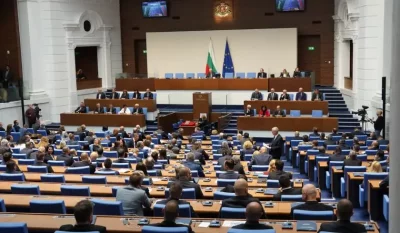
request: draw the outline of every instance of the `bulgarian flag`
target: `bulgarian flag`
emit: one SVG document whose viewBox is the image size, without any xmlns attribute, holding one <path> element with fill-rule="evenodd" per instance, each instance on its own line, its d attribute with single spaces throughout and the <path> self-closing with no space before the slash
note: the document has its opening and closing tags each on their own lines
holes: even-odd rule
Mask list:
<svg viewBox="0 0 400 233">
<path fill-rule="evenodd" d="M 211 37 L 210 39 L 208 53 L 206 67 L 206 72 L 205 70 L 206 75 L 209 75 L 210 71 L 208 70 L 212 69 L 212 71 L 214 74 L 217 73 L 216 67 L 215 64 L 215 60 L 213 47 Z"/>
</svg>

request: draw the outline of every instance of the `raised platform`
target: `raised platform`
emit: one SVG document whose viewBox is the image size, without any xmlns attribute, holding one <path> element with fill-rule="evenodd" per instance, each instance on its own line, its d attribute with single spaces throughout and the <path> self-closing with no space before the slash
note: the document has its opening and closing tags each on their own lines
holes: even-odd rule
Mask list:
<svg viewBox="0 0 400 233">
<path fill-rule="evenodd" d="M 101 88 L 102 86 L 102 79 L 91 79 L 79 80 L 78 78 L 77 83 L 77 90 L 91 89 L 94 88 Z"/>
</svg>

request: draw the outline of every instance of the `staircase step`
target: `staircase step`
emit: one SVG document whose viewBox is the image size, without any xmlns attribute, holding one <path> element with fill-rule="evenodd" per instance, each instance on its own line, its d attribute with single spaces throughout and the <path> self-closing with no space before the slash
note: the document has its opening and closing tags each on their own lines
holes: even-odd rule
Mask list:
<svg viewBox="0 0 400 233">
<path fill-rule="evenodd" d="M 349 110 L 345 107 L 329 107 L 328 110 L 329 108 L 329 112 L 349 112 Z"/>
<path fill-rule="evenodd" d="M 340 93 L 325 93 L 324 92 L 325 96 L 330 96 L 328 97 L 335 96 L 341 96 L 343 95 L 339 92 Z"/>
<path fill-rule="evenodd" d="M 325 100 L 329 102 L 329 101 L 334 100 L 343 100 L 343 97 L 341 96 L 327 96 L 326 95 Z"/>
<path fill-rule="evenodd" d="M 339 120 L 339 126 L 347 126 L 356 125 L 357 126 L 358 125 L 359 127 L 360 123 L 358 122 L 346 122 L 340 121 L 340 118 Z"/>
<path fill-rule="evenodd" d="M 338 100 L 334 99 L 336 100 L 329 100 L 328 103 L 329 104 L 341 103 L 345 103 L 345 101 L 343 100 Z"/>
<path fill-rule="evenodd" d="M 359 128 L 359 129 L 362 127 L 358 126 L 357 127 L 351 126 L 339 126 L 339 130 L 342 131 L 340 130 L 345 130 L 346 132 L 350 132 L 354 131 L 355 128 Z"/>
<path fill-rule="evenodd" d="M 329 116 L 331 117 L 346 118 L 353 118 L 353 115 L 348 112 L 329 112 Z"/>
<path fill-rule="evenodd" d="M 234 123 L 230 123 L 229 122 L 228 127 L 232 128 L 230 127 L 234 128 L 233 127 L 236 128 L 237 128 L 237 123 L 236 122 Z"/>
</svg>

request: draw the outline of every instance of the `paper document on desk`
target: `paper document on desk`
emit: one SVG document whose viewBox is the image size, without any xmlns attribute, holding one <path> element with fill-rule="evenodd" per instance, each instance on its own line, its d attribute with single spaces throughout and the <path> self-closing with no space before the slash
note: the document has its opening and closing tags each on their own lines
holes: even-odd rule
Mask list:
<svg viewBox="0 0 400 233">
<path fill-rule="evenodd" d="M 222 226 L 225 227 L 231 227 L 241 224 L 245 223 L 245 221 L 224 221 Z"/>
<path fill-rule="evenodd" d="M 211 222 L 202 222 L 197 226 L 200 227 L 204 227 L 205 228 L 209 227 L 210 223 Z"/>
<path fill-rule="evenodd" d="M 153 183 L 154 182 L 158 182 L 162 180 L 159 178 L 152 178 Z"/>
<path fill-rule="evenodd" d="M 118 170 L 120 174 L 122 173 L 126 173 L 131 170 L 128 169 L 120 169 Z"/>
</svg>

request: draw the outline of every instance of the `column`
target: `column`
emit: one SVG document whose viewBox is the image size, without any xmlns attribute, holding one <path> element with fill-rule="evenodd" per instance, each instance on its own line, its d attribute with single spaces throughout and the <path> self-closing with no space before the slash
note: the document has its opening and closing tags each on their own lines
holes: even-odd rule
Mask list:
<svg viewBox="0 0 400 233">
<path fill-rule="evenodd" d="M 67 52 L 67 67 L 68 73 L 69 93 L 69 110 L 72 111 L 77 108 L 78 104 L 77 86 L 76 81 L 76 76 L 75 72 L 76 68 L 75 59 L 75 51 L 76 45 L 73 43 L 68 43 Z"/>
<path fill-rule="evenodd" d="M 42 44 L 47 43 L 41 39 L 41 11 L 40 2 L 37 0 L 18 0 L 18 16 L 21 51 L 21 55 L 24 86 L 28 88 L 30 99 L 39 99 L 47 97 L 43 87 L 46 82 L 44 72 L 43 55 Z"/>
<path fill-rule="evenodd" d="M 398 156 L 400 152 L 400 128 L 400 122 L 397 120 L 400 119 L 400 102 L 398 101 L 400 98 L 400 79 L 398 75 L 400 71 L 400 67 L 399 63 L 400 59 L 400 40 L 394 39 L 392 42 L 392 52 L 391 59 L 392 63 L 390 75 L 390 81 L 391 89 L 390 93 L 392 101 L 390 107 L 390 119 L 392 119 L 390 127 L 390 141 L 392 142 L 390 145 L 390 168 L 391 166 L 390 173 L 390 211 L 389 232 L 398 232 L 400 228 L 400 221 L 396 221 L 400 215 L 400 196 L 396 193 L 400 187 L 400 165 L 400 156 Z M 400 38 L 400 1 L 396 0 L 391 0 L 393 3 L 392 11 L 386 13 L 393 15 L 393 23 L 391 29 L 393 38 Z"/>
</svg>

